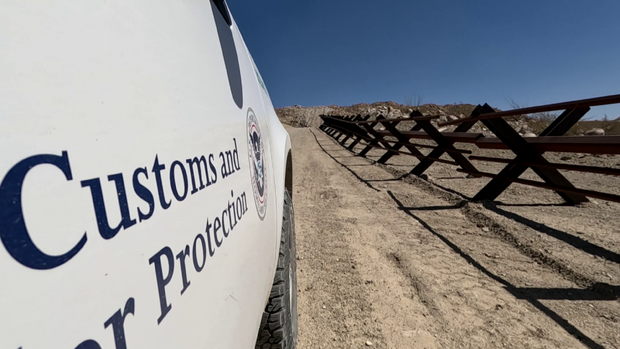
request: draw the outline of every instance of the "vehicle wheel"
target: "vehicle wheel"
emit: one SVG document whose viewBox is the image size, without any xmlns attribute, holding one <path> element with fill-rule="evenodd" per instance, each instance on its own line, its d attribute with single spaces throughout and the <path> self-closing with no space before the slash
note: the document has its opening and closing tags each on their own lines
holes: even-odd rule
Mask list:
<svg viewBox="0 0 620 349">
<path fill-rule="evenodd" d="M 285 190 L 283 219 L 282 234 L 280 244 L 278 263 L 276 272 L 268 303 L 263 314 L 255 348 L 259 349 L 292 349 L 296 347 L 297 339 L 297 291 L 294 219 L 292 201 L 289 191 Z"/>
</svg>

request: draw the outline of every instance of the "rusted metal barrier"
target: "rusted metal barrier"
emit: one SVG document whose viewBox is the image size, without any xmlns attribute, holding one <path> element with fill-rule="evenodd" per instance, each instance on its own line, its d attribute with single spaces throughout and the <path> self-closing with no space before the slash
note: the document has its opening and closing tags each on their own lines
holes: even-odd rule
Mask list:
<svg viewBox="0 0 620 349">
<path fill-rule="evenodd" d="M 421 160 L 409 173 L 420 176 L 435 162 L 458 166 L 458 171 L 477 177 L 491 177 L 491 181 L 474 196 L 474 200 L 494 200 L 513 182 L 553 190 L 569 204 L 576 204 L 588 201 L 587 196 L 620 203 L 619 195 L 576 188 L 558 170 L 595 173 L 620 176 L 620 170 L 593 166 L 551 163 L 542 156 L 545 152 L 572 152 L 598 154 L 620 154 L 620 136 L 565 136 L 566 132 L 572 127 L 594 106 L 620 103 L 620 95 L 609 96 L 496 112 L 487 104 L 477 106 L 469 117 L 441 123 L 437 126 L 458 125 L 453 132 L 441 132 L 430 122 L 440 116 L 424 116 L 418 110 L 411 113 L 408 118 L 387 118 L 380 116 L 371 121 L 369 116 L 333 116 L 322 115 L 323 123 L 320 128 L 345 146 L 347 141 L 353 139 L 347 147 L 351 151 L 358 143 L 366 146 L 357 155 L 365 156 L 372 148 L 384 149 L 385 153 L 376 161 L 383 164 L 394 155 L 406 155 L 415 157 Z M 523 138 L 504 118 L 514 116 L 564 110 L 538 137 Z M 471 143 L 482 149 L 492 149 L 511 150 L 515 155 L 515 159 L 508 159 L 470 155 L 471 151 L 454 147 L 458 143 Z M 471 161 L 506 163 L 505 167 L 497 174 L 482 172 L 476 169 Z M 482 134 L 468 131 L 478 122 L 482 123 L 497 137 L 486 137 Z M 519 178 L 529 167 L 544 181 L 540 182 Z M 396 126 L 402 123 L 415 123 L 409 131 L 398 130 Z M 436 145 L 413 143 L 414 139 L 432 140 Z M 427 156 L 418 149 L 432 149 Z M 439 158 L 446 153 L 453 161 Z"/>
</svg>

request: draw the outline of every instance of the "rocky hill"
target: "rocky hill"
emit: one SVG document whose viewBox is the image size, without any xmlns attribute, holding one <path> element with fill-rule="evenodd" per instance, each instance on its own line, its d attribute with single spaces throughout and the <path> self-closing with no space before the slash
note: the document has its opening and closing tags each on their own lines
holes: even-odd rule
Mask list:
<svg viewBox="0 0 620 349">
<path fill-rule="evenodd" d="M 369 104 L 363 103 L 350 106 L 327 106 L 305 107 L 297 105 L 276 109 L 276 113 L 283 123 L 297 127 L 318 127 L 322 122 L 319 115 L 338 115 L 342 116 L 355 115 L 371 115 L 371 120 L 380 115 L 390 118 L 408 117 L 411 112 L 418 110 L 424 115 L 440 115 L 439 119 L 433 120 L 434 123 L 463 118 L 471 114 L 476 105 L 469 104 L 449 104 L 445 105 L 427 104 L 415 107 L 389 101 Z M 555 118 L 555 114 L 545 113 L 536 115 L 513 117 L 508 120 L 515 130 L 525 136 L 537 136 Z M 568 132 L 569 135 L 581 135 L 585 134 L 602 135 L 620 135 L 620 120 L 589 120 L 581 121 Z M 475 132 L 481 132 L 488 136 L 493 136 L 481 123 L 477 123 L 470 131 Z M 452 131 L 456 126 L 449 126 L 441 129 L 441 131 Z M 398 128 L 405 129 L 410 126 L 401 123 Z"/>
<path fill-rule="evenodd" d="M 350 106 L 335 106 L 303 107 L 298 105 L 276 109 L 276 111 L 281 121 L 290 125 L 300 127 L 318 126 L 321 122 L 319 115 L 323 114 L 342 115 L 371 115 L 371 119 L 375 118 L 379 115 L 383 115 L 387 117 L 401 117 L 409 115 L 412 111 L 416 109 L 426 115 L 469 115 L 475 106 L 470 104 L 453 104 L 441 106 L 434 104 L 427 104 L 417 107 L 403 105 L 389 101 L 387 102 L 378 102 L 371 104 L 362 103 Z"/>
</svg>

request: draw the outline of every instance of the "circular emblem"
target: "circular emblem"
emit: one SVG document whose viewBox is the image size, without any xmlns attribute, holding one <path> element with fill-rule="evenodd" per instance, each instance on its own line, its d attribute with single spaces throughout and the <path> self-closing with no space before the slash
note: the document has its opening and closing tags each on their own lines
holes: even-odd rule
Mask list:
<svg viewBox="0 0 620 349">
<path fill-rule="evenodd" d="M 249 107 L 247 117 L 248 154 L 249 159 L 251 179 L 252 183 L 255 202 L 259 217 L 262 221 L 264 218 L 266 213 L 267 203 L 267 187 L 265 157 L 264 145 L 260 129 L 257 118 L 251 108 Z"/>
</svg>

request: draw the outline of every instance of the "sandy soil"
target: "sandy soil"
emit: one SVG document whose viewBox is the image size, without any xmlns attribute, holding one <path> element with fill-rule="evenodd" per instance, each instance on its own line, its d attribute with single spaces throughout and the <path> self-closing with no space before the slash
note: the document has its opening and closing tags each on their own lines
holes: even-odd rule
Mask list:
<svg viewBox="0 0 620 349">
<path fill-rule="evenodd" d="M 317 128 L 289 128 L 293 143 L 294 159 L 294 201 L 296 218 L 299 312 L 299 348 L 547 348 L 620 348 L 620 304 L 618 300 L 620 273 L 620 233 L 617 221 L 620 206 L 599 201 L 575 207 L 563 206 L 555 193 L 522 186 L 513 186 L 495 202 L 482 204 L 472 203 L 466 200 L 485 184 L 486 179 L 469 179 L 447 166 L 435 165 L 429 169 L 429 181 L 403 176 L 417 161 L 403 156 L 392 158 L 386 167 L 372 164 L 383 152 L 371 152 L 367 159 L 355 156 Z M 587 178 L 570 178 L 578 185 Z M 613 182 L 606 191 L 620 190 Z"/>
</svg>

